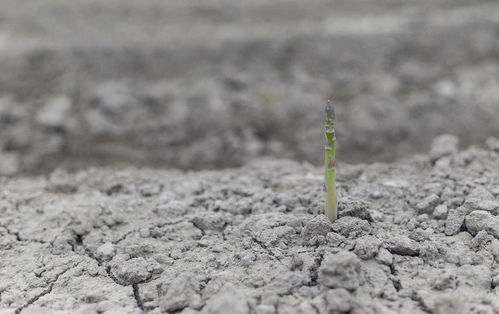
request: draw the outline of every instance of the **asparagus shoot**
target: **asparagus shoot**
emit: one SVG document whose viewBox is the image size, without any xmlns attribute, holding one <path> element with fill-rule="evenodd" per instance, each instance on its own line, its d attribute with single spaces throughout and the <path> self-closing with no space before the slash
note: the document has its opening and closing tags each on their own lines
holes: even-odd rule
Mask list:
<svg viewBox="0 0 499 314">
<path fill-rule="evenodd" d="M 333 103 L 329 99 L 325 105 L 326 120 L 325 123 L 325 135 L 326 139 L 324 163 L 325 169 L 325 180 L 324 184 L 325 200 L 325 212 L 327 217 L 333 222 L 337 219 L 337 206 L 336 183 L 336 152 L 335 150 L 336 146 L 335 123 L 335 112 Z"/>
</svg>

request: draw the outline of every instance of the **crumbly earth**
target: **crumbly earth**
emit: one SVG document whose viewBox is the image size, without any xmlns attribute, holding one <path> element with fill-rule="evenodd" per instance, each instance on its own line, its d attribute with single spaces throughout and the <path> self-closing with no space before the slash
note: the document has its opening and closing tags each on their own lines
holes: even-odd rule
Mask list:
<svg viewBox="0 0 499 314">
<path fill-rule="evenodd" d="M 340 219 L 331 224 L 323 214 L 322 169 L 286 160 L 261 160 L 238 169 L 194 172 L 136 169 L 91 169 L 72 174 L 57 170 L 47 177 L 0 178 L 0 313 L 214 313 L 259 314 L 294 313 L 499 313 L 498 287 L 499 283 L 499 140 L 491 137 L 484 146 L 457 151 L 457 140 L 450 135 L 437 138 L 429 155 L 419 155 L 405 161 L 391 164 L 351 165 L 341 164 L 338 175 Z"/>
<path fill-rule="evenodd" d="M 45 174 L 60 166 L 78 169 L 94 166 L 125 164 L 192 169 L 235 167 L 262 156 L 307 161 L 319 166 L 322 153 L 317 141 L 322 135 L 322 105 L 328 97 L 337 103 L 339 145 L 348 162 L 390 161 L 428 150 L 432 139 L 442 133 L 456 134 L 465 146 L 483 142 L 490 134 L 499 135 L 499 2 L 495 0 L 462 1 L 456 0 L 273 0 L 234 1 L 230 0 L 185 1 L 181 0 L 113 0 L 99 1 L 77 0 L 0 0 L 0 174 L 13 175 L 20 173 Z"/>
</svg>

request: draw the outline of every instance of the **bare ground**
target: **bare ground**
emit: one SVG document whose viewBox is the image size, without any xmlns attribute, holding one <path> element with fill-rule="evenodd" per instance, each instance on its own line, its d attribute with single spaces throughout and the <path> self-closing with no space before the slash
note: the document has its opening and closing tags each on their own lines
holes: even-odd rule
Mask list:
<svg viewBox="0 0 499 314">
<path fill-rule="evenodd" d="M 335 100 L 338 107 L 341 159 L 351 162 L 390 161 L 426 150 L 435 136 L 445 133 L 456 134 L 465 146 L 483 142 L 489 135 L 499 135 L 499 81 L 499 6 L 496 1 L 375 1 L 258 1 L 244 2 L 222 1 L 151 1 L 138 3 L 134 1 L 2 1 L 0 16 L 0 150 L 1 154 L 0 173 L 45 173 L 57 167 L 83 169 L 88 166 L 117 164 L 201 169 L 239 166 L 260 156 L 283 157 L 319 164 L 321 156 L 321 104 L 328 98 Z"/>
<path fill-rule="evenodd" d="M 303 313 L 498 313 L 499 259 L 499 124 L 499 4 L 495 1 L 333 1 L 176 1 L 26 1 L 0 0 L 0 175 L 0 313 L 204 313 L 262 314 Z M 316 167 L 322 156 L 322 103 L 331 97 L 338 105 L 339 201 L 341 219 L 331 224 L 323 215 L 322 170 Z M 197 171 L 157 169 L 167 167 Z"/>
<path fill-rule="evenodd" d="M 177 171 L 93 169 L 70 174 L 57 170 L 47 178 L 37 177 L 3 179 L 0 200 L 1 268 L 0 307 L 4 313 L 68 313 L 272 313 L 494 313 L 499 311 L 496 286 L 498 282 L 499 230 L 496 216 L 499 212 L 499 139 L 490 138 L 484 148 L 472 147 L 458 153 L 453 137 L 443 137 L 436 142 L 430 155 L 421 155 L 399 163 L 350 166 L 342 163 L 339 175 L 340 219 L 332 224 L 322 214 L 322 169 L 285 160 L 256 162 L 240 169 L 184 173 Z"/>
</svg>

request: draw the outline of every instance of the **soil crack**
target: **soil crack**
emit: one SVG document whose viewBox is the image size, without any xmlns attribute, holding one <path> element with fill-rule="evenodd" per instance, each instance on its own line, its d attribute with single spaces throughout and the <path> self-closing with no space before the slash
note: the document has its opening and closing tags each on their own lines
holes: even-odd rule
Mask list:
<svg viewBox="0 0 499 314">
<path fill-rule="evenodd" d="M 133 294 L 138 308 L 143 312 L 145 312 L 144 305 L 142 300 L 140 296 L 139 284 L 132 284 Z"/>
<path fill-rule="evenodd" d="M 314 263 L 309 269 L 310 277 L 311 279 L 309 283 L 308 282 L 308 286 L 315 286 L 319 283 L 317 283 L 318 277 L 318 270 L 322 263 L 324 258 L 324 252 L 320 251 L 322 252 L 318 252 L 318 255 L 314 261 Z"/>
<path fill-rule="evenodd" d="M 22 312 L 24 309 L 33 304 L 37 301 L 42 297 L 51 293 L 55 284 L 56 284 L 60 277 L 66 273 L 66 272 L 75 267 L 69 267 L 56 275 L 54 279 L 45 290 L 44 290 L 39 294 L 30 299 L 29 301 L 20 307 L 15 310 L 14 314 L 18 314 Z M 75 265 L 76 267 L 79 263 Z"/>
<path fill-rule="evenodd" d="M 25 238 L 21 237 L 20 233 L 11 230 L 5 225 L 0 225 L 0 227 L 4 228 L 9 235 L 11 235 L 15 236 L 17 241 L 22 242 L 34 242 L 43 244 L 50 243 L 50 242 L 37 239 L 33 239 Z"/>
<path fill-rule="evenodd" d="M 174 225 L 184 222 L 190 222 L 189 220 L 185 219 L 177 219 L 179 220 L 169 221 L 153 225 L 149 227 L 146 228 L 150 230 L 154 228 L 162 228 L 167 226 Z M 126 239 L 128 236 L 132 234 L 140 231 L 140 229 L 134 229 L 127 232 L 121 236 L 121 237 L 114 241 L 111 242 L 116 245 L 117 244 Z"/>
<path fill-rule="evenodd" d="M 260 240 L 256 237 L 255 236 L 251 236 L 252 240 L 256 243 L 263 249 L 272 257 L 278 261 L 281 262 L 280 258 L 274 254 L 274 252 L 269 248 L 268 247 L 264 242 Z"/>
</svg>

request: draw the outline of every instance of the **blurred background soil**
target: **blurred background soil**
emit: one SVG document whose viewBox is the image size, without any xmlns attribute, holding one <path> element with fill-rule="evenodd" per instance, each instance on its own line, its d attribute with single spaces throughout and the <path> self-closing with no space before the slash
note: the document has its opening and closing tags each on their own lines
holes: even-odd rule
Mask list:
<svg viewBox="0 0 499 314">
<path fill-rule="evenodd" d="M 322 158 L 322 105 L 328 97 L 337 103 L 339 159 L 351 163 L 389 161 L 427 151 L 434 137 L 443 133 L 456 134 L 464 146 L 482 142 L 490 135 L 499 136 L 499 1 L 423 0 L 380 0 L 240 1 L 218 0 L 189 1 L 71 0 L 0 0 L 0 174 L 46 173 L 57 167 L 73 170 L 95 165 L 128 165 L 191 169 L 236 167 L 259 157 L 282 157 L 319 164 Z"/>
</svg>

